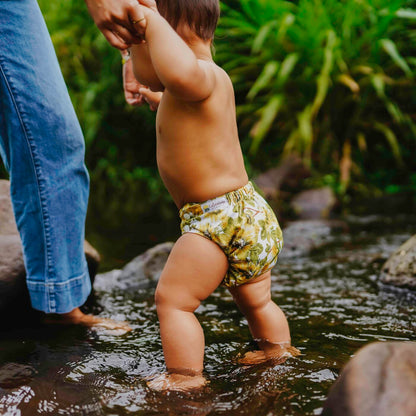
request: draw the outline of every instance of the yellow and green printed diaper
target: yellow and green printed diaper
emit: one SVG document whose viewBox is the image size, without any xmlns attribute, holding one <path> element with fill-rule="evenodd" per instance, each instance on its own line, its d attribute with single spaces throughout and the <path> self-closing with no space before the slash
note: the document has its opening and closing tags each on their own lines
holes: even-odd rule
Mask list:
<svg viewBox="0 0 416 416">
<path fill-rule="evenodd" d="M 274 213 L 265 200 L 255 191 L 255 190 L 250 182 L 244 187 L 221 196 L 202 203 L 188 203 L 183 206 L 179 213 L 181 220 L 181 233 L 195 233 L 209 239 L 219 245 L 229 260 L 229 268 L 222 284 L 228 287 L 234 287 L 245 283 L 249 280 L 262 274 L 271 269 L 275 264 L 283 245 L 282 231 Z"/>
</svg>

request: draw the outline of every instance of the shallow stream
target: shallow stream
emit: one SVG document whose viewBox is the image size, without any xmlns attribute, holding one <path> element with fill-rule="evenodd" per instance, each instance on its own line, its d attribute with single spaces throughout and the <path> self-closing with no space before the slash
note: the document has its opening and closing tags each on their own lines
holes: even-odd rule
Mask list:
<svg viewBox="0 0 416 416">
<path fill-rule="evenodd" d="M 176 393 L 164 394 L 151 391 L 146 385 L 145 378 L 164 370 L 163 359 L 153 298 L 154 287 L 142 288 L 132 292 L 97 293 L 98 305 L 91 310 L 103 316 L 129 320 L 133 329 L 129 334 L 119 337 L 81 328 L 69 327 L 64 330 L 45 326 L 17 327 L 0 335 L 0 366 L 14 370 L 14 378 L 6 377 L 0 369 L 0 414 L 11 415 L 225 415 L 269 416 L 294 415 L 298 416 L 319 415 L 327 393 L 343 366 L 357 350 L 369 342 L 395 340 L 416 340 L 416 298 L 405 292 L 399 293 L 378 286 L 376 279 L 384 260 L 416 230 L 416 216 L 388 217 L 348 217 L 349 231 L 335 237 L 333 243 L 307 257 L 280 260 L 274 271 L 272 289 L 273 298 L 287 314 L 291 328 L 293 344 L 301 350 L 302 356 L 290 359 L 281 365 L 245 367 L 237 363 L 236 356 L 256 347 L 250 338 L 246 322 L 225 290 L 219 288 L 197 311 L 206 335 L 206 375 L 210 382 L 210 388 L 203 393 L 190 395 Z"/>
</svg>

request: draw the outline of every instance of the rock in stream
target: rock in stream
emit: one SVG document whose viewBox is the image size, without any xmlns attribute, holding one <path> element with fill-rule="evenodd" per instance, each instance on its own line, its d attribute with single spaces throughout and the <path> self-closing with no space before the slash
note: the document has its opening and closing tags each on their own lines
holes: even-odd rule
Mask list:
<svg viewBox="0 0 416 416">
<path fill-rule="evenodd" d="M 391 285 L 401 288 L 416 289 L 416 235 L 414 235 L 397 249 L 390 257 L 384 265 L 383 265 L 380 277 L 380 282 L 384 284 Z"/>
<path fill-rule="evenodd" d="M 346 365 L 338 379 L 332 387 L 323 409 L 322 416 L 416 416 L 416 342 L 376 342 L 362 348 Z"/>
</svg>

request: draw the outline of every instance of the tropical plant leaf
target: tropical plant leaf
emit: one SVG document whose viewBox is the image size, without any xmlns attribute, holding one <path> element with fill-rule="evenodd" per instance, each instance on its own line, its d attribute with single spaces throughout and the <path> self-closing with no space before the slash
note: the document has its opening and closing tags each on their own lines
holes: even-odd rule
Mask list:
<svg viewBox="0 0 416 416">
<path fill-rule="evenodd" d="M 396 16 L 400 18 L 407 19 L 416 20 L 416 10 L 414 9 L 407 9 L 403 8 L 396 11 Z"/>
<path fill-rule="evenodd" d="M 252 53 L 256 54 L 260 52 L 264 44 L 264 43 L 272 30 L 276 28 L 278 23 L 276 20 L 272 20 L 264 25 L 259 29 L 257 34 L 253 41 L 252 46 Z"/>
<path fill-rule="evenodd" d="M 413 73 L 406 61 L 399 53 L 396 45 L 392 40 L 388 39 L 382 39 L 381 38 L 380 43 L 383 48 L 391 58 L 405 73 L 408 77 L 413 77 Z"/>
<path fill-rule="evenodd" d="M 257 94 L 264 88 L 269 84 L 270 80 L 274 77 L 278 70 L 280 65 L 277 61 L 272 61 L 267 63 L 260 75 L 257 79 L 248 93 L 246 97 L 250 100 L 254 99 Z"/>
<path fill-rule="evenodd" d="M 387 141 L 398 164 L 402 166 L 403 162 L 401 154 L 399 142 L 396 135 L 395 134 L 390 128 L 380 122 L 376 121 L 374 124 L 374 128 L 378 131 L 382 133 L 385 137 Z"/>
<path fill-rule="evenodd" d="M 281 94 L 272 97 L 261 111 L 261 117 L 259 121 L 255 124 L 251 132 L 252 137 L 252 141 L 250 151 L 252 154 L 256 152 L 261 142 L 269 131 L 284 101 L 284 96 Z"/>
<path fill-rule="evenodd" d="M 280 67 L 280 70 L 277 77 L 276 81 L 276 85 L 280 87 L 282 87 L 287 81 L 290 75 L 294 69 L 299 59 L 299 55 L 296 53 L 291 53 L 284 59 Z"/>
</svg>

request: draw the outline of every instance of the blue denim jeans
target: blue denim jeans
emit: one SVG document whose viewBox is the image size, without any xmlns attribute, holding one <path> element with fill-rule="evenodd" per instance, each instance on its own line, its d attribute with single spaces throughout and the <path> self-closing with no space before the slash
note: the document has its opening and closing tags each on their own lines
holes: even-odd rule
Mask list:
<svg viewBox="0 0 416 416">
<path fill-rule="evenodd" d="M 10 175 L 12 200 L 16 221 L 22 241 L 27 277 L 27 284 L 33 308 L 49 313 L 66 313 L 83 304 L 91 291 L 91 285 L 83 249 L 85 220 L 89 188 L 89 178 L 84 162 L 85 147 L 82 132 L 68 94 L 45 23 L 35 0 L 0 0 L 0 154 Z"/>
</svg>

